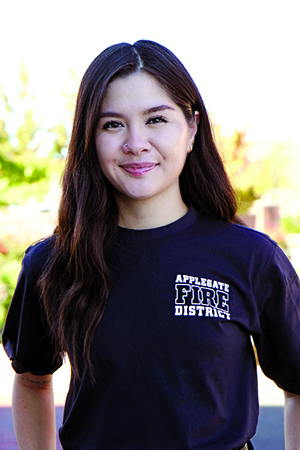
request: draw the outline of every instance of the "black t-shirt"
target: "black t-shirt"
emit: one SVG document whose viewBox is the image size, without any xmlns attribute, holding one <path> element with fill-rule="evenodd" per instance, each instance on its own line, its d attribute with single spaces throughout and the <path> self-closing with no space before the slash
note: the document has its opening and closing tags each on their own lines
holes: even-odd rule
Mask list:
<svg viewBox="0 0 300 450">
<path fill-rule="evenodd" d="M 231 450 L 245 444 L 255 433 L 258 416 L 258 405 L 256 367 L 250 336 L 254 340 L 262 370 L 283 389 L 300 395 L 300 291 L 299 280 L 288 259 L 276 244 L 265 235 L 241 226 L 209 219 L 190 210 L 188 214 L 179 220 L 164 227 L 146 230 L 134 230 L 119 228 L 119 245 L 117 257 L 111 263 L 113 285 L 103 318 L 95 334 L 91 355 L 92 361 L 96 368 L 96 385 L 92 385 L 86 370 L 81 381 L 72 380 L 65 407 L 63 427 L 59 431 L 64 450 L 104 449 L 109 450 L 195 450 L 202 449 Z M 47 257 L 53 239 L 48 239 L 29 249 L 23 261 L 23 267 L 7 319 L 3 339 L 4 345 L 16 371 L 29 371 L 35 374 L 50 374 L 59 366 L 59 362 L 53 364 L 51 343 L 35 289 L 36 280 Z"/>
</svg>

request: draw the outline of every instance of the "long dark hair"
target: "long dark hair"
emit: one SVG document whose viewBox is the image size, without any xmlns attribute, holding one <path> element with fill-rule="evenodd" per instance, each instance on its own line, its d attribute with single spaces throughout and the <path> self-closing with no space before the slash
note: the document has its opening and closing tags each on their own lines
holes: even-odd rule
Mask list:
<svg viewBox="0 0 300 450">
<path fill-rule="evenodd" d="M 175 103 L 182 109 L 188 123 L 193 121 L 195 111 L 199 111 L 200 119 L 193 149 L 189 155 L 180 177 L 180 187 L 183 200 L 187 205 L 214 218 L 229 222 L 239 222 L 236 213 L 237 207 L 234 192 L 226 173 L 220 156 L 215 144 L 208 115 L 196 85 L 180 61 L 166 48 L 154 42 L 142 40 L 132 45 L 124 43 L 114 45 L 105 50 L 91 63 L 82 80 L 78 94 L 73 127 L 62 185 L 62 196 L 59 209 L 58 224 L 54 232 L 55 242 L 48 263 L 39 280 L 46 315 L 56 343 L 57 352 L 68 351 L 74 375 L 81 378 L 85 362 L 93 375 L 90 357 L 91 344 L 97 326 L 102 318 L 111 286 L 110 274 L 108 267 L 108 256 L 114 247 L 118 218 L 118 209 L 109 183 L 103 175 L 95 152 L 95 135 L 103 100 L 109 83 L 114 79 L 127 76 L 138 71 L 144 71 L 155 77 Z"/>
</svg>

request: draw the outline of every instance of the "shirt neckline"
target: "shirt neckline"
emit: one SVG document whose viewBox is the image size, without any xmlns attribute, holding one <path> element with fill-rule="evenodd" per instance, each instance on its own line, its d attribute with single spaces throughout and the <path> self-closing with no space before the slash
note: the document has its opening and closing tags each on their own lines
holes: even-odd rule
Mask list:
<svg viewBox="0 0 300 450">
<path fill-rule="evenodd" d="M 121 241 L 141 242 L 158 240 L 166 237 L 170 237 L 182 232 L 186 230 L 195 224 L 198 218 L 197 212 L 191 207 L 185 215 L 179 219 L 164 226 L 148 229 L 133 229 L 125 228 L 118 226 L 118 235 Z"/>
</svg>

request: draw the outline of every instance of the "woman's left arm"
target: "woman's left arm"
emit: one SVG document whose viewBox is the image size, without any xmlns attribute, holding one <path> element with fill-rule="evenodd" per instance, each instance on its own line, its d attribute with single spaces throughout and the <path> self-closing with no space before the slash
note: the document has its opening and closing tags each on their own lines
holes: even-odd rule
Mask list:
<svg viewBox="0 0 300 450">
<path fill-rule="evenodd" d="M 289 393 L 285 391 L 285 428 L 285 450 L 300 450 L 300 396 L 298 395 Z"/>
</svg>

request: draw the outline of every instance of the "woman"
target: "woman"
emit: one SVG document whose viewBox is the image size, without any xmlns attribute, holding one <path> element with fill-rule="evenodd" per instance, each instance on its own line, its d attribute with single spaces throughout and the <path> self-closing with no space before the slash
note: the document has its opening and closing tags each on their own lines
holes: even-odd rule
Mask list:
<svg viewBox="0 0 300 450">
<path fill-rule="evenodd" d="M 184 67 L 170 51 L 154 42 L 139 41 L 133 45 L 121 44 L 110 47 L 95 59 L 84 76 L 79 91 L 73 129 L 64 177 L 58 224 L 53 235 L 27 250 L 2 340 L 16 372 L 13 406 L 16 433 L 20 448 L 55 449 L 55 427 L 51 375 L 61 364 L 61 354 L 67 351 L 72 367 L 72 377 L 59 438 L 64 449 L 146 450 L 209 449 L 227 450 L 253 448 L 249 440 L 255 433 L 258 415 L 256 365 L 250 337 L 254 338 L 262 370 L 287 392 L 286 448 L 294 450 L 300 446 L 300 403 L 299 280 L 285 255 L 268 237 L 240 225 L 236 213 L 235 197 L 214 142 L 208 116 L 198 90 Z"/>
</svg>

